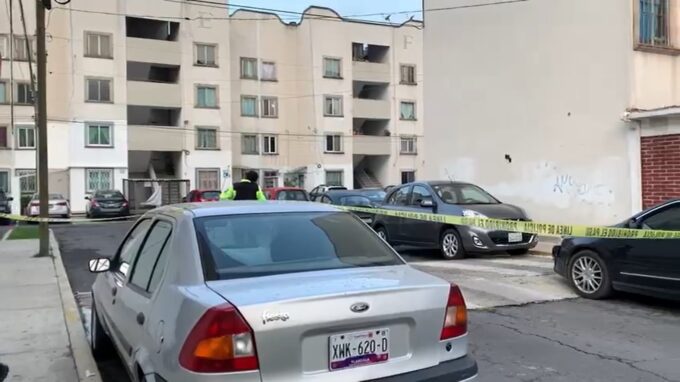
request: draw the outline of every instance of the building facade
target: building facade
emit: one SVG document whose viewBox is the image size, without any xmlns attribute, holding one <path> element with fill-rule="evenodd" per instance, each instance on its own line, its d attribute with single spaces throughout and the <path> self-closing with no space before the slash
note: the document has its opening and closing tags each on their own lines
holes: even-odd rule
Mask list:
<svg viewBox="0 0 680 382">
<path fill-rule="evenodd" d="M 424 60 L 429 80 L 425 95 L 428 115 L 426 173 L 432 177 L 470 181 L 486 188 L 502 200 L 525 207 L 533 219 L 576 224 L 608 224 L 621 221 L 642 208 L 669 198 L 680 196 L 680 152 L 677 148 L 679 90 L 680 5 L 677 0 L 538 0 L 495 5 L 479 0 L 461 1 L 461 6 L 482 5 L 425 13 Z M 424 0 L 425 9 L 447 7 L 446 0 Z"/>
<path fill-rule="evenodd" d="M 327 8 L 310 7 L 298 23 L 286 23 L 272 14 L 239 11 L 229 18 L 225 7 L 180 1 L 108 1 L 98 0 L 57 6 L 50 12 L 48 30 L 48 121 L 50 192 L 61 193 L 70 199 L 74 213 L 85 211 L 85 196 L 99 189 L 120 189 L 142 201 L 153 194 L 155 182 L 125 183 L 130 179 L 186 179 L 191 189 L 223 189 L 247 170 L 259 171 L 263 187 L 294 185 L 309 189 L 324 183 L 354 187 L 383 186 L 413 179 L 422 167 L 418 149 L 422 144 L 422 25 L 418 22 L 396 25 L 346 20 Z M 0 7 L 0 183 L 0 188 L 15 197 L 13 211 L 18 213 L 35 190 L 35 114 L 30 86 L 30 69 L 18 1 L 13 1 L 13 36 L 10 32 L 8 8 Z M 35 2 L 23 2 L 28 38 L 34 55 Z M 13 103 L 14 121 L 9 116 Z"/>
</svg>

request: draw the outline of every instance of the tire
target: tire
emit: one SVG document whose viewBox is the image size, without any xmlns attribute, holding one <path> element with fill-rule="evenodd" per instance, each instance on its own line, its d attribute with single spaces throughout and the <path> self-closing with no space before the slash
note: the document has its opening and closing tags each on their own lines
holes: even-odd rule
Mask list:
<svg viewBox="0 0 680 382">
<path fill-rule="evenodd" d="M 451 260 L 457 260 L 465 258 L 465 250 L 461 238 L 459 234 L 456 229 L 450 228 L 441 233 L 439 243 L 439 247 L 441 254 L 444 259 Z"/>
<path fill-rule="evenodd" d="M 376 228 L 375 226 L 375 231 L 378 236 L 386 242 L 389 243 L 389 238 L 388 233 L 385 227 L 383 226 L 377 226 Z"/>
<path fill-rule="evenodd" d="M 584 250 L 575 254 L 569 262 L 568 273 L 568 278 L 575 291 L 579 296 L 590 299 L 604 299 L 612 295 L 613 290 L 610 275 L 606 264 L 596 252 L 588 250 Z"/>
<path fill-rule="evenodd" d="M 113 353 L 114 348 L 110 338 L 106 333 L 97 315 L 95 303 L 93 299 L 92 304 L 90 330 L 90 346 L 95 359 L 102 360 L 109 358 Z"/>
<path fill-rule="evenodd" d="M 515 250 L 511 250 L 507 251 L 510 255 L 515 256 L 525 255 L 529 253 L 530 250 L 528 249 L 513 249 Z"/>
</svg>

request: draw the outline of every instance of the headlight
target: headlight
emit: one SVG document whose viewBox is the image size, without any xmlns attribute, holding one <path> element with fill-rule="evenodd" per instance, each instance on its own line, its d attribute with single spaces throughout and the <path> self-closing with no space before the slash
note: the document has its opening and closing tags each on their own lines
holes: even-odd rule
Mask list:
<svg viewBox="0 0 680 382">
<path fill-rule="evenodd" d="M 472 210 L 466 210 L 463 210 L 463 216 L 466 217 L 472 217 L 487 218 L 487 216 L 476 211 Z"/>
</svg>

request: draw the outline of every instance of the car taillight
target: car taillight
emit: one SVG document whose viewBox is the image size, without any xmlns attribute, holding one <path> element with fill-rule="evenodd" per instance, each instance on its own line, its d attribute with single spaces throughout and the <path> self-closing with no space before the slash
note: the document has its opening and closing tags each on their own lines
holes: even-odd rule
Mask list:
<svg viewBox="0 0 680 382">
<path fill-rule="evenodd" d="M 259 366 L 255 346 L 253 331 L 238 311 L 230 304 L 224 304 L 210 309 L 201 317 L 189 334 L 182 347 L 179 357 L 180 365 L 188 370 L 199 373 L 218 373 L 257 370 Z"/>
<path fill-rule="evenodd" d="M 467 333 L 467 311 L 464 298 L 458 286 L 452 284 L 450 288 L 444 323 L 441 333 L 440 339 L 443 340 L 449 339 L 460 336 Z"/>
<path fill-rule="evenodd" d="M 127 201 L 123 201 L 122 203 L 122 207 L 128 207 L 128 205 L 129 205 Z"/>
</svg>

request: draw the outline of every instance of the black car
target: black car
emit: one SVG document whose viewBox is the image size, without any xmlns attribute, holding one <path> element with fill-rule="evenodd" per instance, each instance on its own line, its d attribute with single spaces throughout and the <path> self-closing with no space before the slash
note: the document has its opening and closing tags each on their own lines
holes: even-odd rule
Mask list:
<svg viewBox="0 0 680 382">
<path fill-rule="evenodd" d="M 434 222 L 380 215 L 375 218 L 373 227 L 380 236 L 391 244 L 400 245 L 407 245 L 425 248 L 438 248 L 445 259 L 463 259 L 468 252 L 481 253 L 507 252 L 513 255 L 525 254 L 538 243 L 536 235 L 516 232 L 492 231 L 475 227 L 451 225 Z M 395 188 L 389 192 L 381 208 L 399 211 L 501 219 L 524 221 L 530 220 L 521 208 L 501 202 L 479 187 L 468 183 L 444 181 L 410 183 Z"/>
<path fill-rule="evenodd" d="M 112 190 L 106 190 L 104 191 L 97 191 L 91 196 L 86 196 L 85 199 L 89 201 L 86 206 L 86 216 L 89 218 L 93 218 L 105 216 L 116 216 L 114 217 L 127 216 L 130 214 L 129 204 L 128 202 L 120 191 Z"/>
<path fill-rule="evenodd" d="M 321 195 L 318 199 L 319 202 L 333 205 L 353 207 L 370 208 L 374 208 L 374 203 L 359 190 L 330 190 Z M 367 224 L 371 225 L 374 218 L 374 214 L 363 212 L 355 212 L 356 215 Z"/>
<path fill-rule="evenodd" d="M 553 248 L 554 268 L 555 272 L 566 278 L 580 296 L 592 299 L 601 299 L 610 296 L 613 291 L 622 291 L 673 299 L 680 299 L 680 239 L 618 239 L 570 237 L 563 239 L 561 244 Z M 646 210 L 615 226 L 619 228 L 666 230 L 675 231 L 680 230 L 680 200 L 674 200 Z"/>
<path fill-rule="evenodd" d="M 370 200 L 373 205 L 377 207 L 383 204 L 385 197 L 387 193 L 381 188 L 364 188 L 355 191 L 366 197 Z"/>
</svg>

